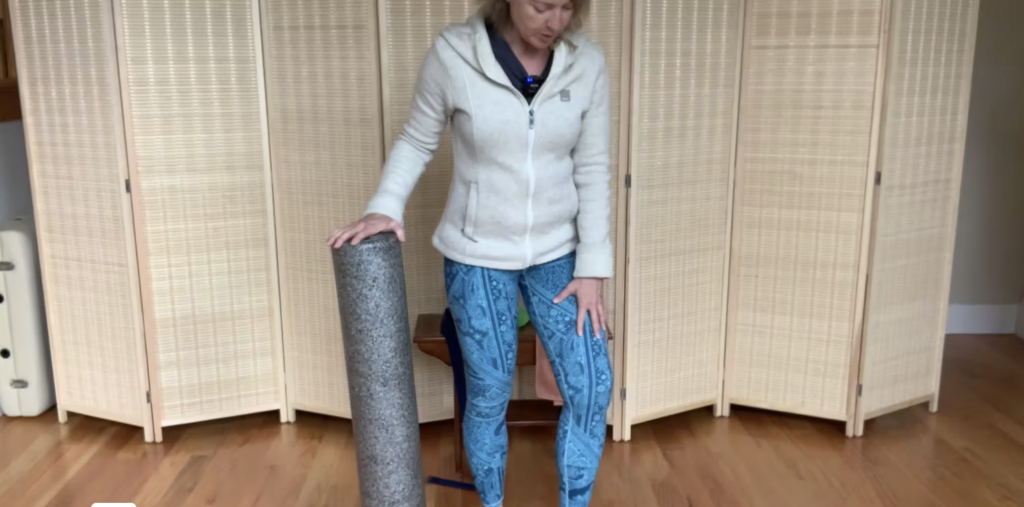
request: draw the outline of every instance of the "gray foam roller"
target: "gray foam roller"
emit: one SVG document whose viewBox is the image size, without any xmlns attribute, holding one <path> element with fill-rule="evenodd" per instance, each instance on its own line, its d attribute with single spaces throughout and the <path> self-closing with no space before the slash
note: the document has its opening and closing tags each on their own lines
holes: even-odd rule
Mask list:
<svg viewBox="0 0 1024 507">
<path fill-rule="evenodd" d="M 371 236 L 355 246 L 348 243 L 333 252 L 334 265 L 356 446 L 361 503 L 363 507 L 426 507 L 424 491 L 417 406 L 401 244 L 392 233 Z"/>
</svg>

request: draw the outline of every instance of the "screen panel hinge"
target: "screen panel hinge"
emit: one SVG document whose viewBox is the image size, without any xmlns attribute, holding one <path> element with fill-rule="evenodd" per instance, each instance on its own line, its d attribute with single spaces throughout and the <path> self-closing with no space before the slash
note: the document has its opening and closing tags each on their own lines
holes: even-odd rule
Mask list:
<svg viewBox="0 0 1024 507">
<path fill-rule="evenodd" d="M 631 174 L 627 174 L 625 177 L 625 187 L 630 190 L 632 182 Z"/>
<path fill-rule="evenodd" d="M 863 384 L 858 384 L 857 387 L 857 395 L 858 397 L 862 397 L 863 393 Z"/>
<path fill-rule="evenodd" d="M 150 391 L 146 391 L 146 400 L 147 404 L 152 404 L 151 393 Z"/>
<path fill-rule="evenodd" d="M 12 379 L 9 386 L 13 389 L 24 389 L 28 388 L 28 381 L 21 379 Z"/>
<path fill-rule="evenodd" d="M 877 186 L 881 184 L 882 179 L 882 175 L 881 171 L 876 171 L 875 174 L 875 185 Z"/>
<path fill-rule="evenodd" d="M 622 387 L 620 390 L 620 399 L 621 401 L 625 401 L 627 396 L 627 391 L 625 387 Z"/>
<path fill-rule="evenodd" d="M 124 181 L 126 194 L 127 193 L 131 193 L 131 184 L 130 179 L 125 179 Z"/>
</svg>

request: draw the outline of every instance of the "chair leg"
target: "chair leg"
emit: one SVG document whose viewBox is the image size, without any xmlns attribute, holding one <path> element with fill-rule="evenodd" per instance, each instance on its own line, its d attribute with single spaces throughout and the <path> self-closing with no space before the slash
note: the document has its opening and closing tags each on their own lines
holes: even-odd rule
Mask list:
<svg viewBox="0 0 1024 507">
<path fill-rule="evenodd" d="M 464 468 L 464 457 L 465 453 L 460 416 L 460 407 L 457 395 L 454 401 L 454 441 L 455 447 L 454 451 L 455 467 L 456 474 L 462 475 Z"/>
</svg>

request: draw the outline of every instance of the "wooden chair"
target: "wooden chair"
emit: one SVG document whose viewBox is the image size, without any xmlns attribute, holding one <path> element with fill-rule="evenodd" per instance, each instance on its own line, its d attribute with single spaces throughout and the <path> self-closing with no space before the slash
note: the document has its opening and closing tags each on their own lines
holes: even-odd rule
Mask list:
<svg viewBox="0 0 1024 507">
<path fill-rule="evenodd" d="M 506 418 L 508 426 L 556 426 L 562 409 L 548 400 L 510 400 Z M 441 332 L 442 314 L 425 314 L 418 316 L 414 334 L 414 342 L 421 351 L 451 366 L 451 360 L 446 342 Z M 536 332 L 531 323 L 520 329 L 516 366 L 536 365 Z M 465 451 L 459 414 L 460 410 L 458 399 L 453 388 L 454 408 L 455 472 L 465 476 Z"/>
</svg>

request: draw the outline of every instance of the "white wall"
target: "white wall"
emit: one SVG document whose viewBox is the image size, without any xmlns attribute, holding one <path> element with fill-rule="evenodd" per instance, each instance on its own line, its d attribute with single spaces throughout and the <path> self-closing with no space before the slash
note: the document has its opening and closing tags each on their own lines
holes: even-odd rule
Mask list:
<svg viewBox="0 0 1024 507">
<path fill-rule="evenodd" d="M 31 195 L 25 146 L 24 133 L 21 121 L 0 122 L 0 223 L 4 223 L 14 216 L 31 213 L 32 209 Z"/>
<path fill-rule="evenodd" d="M 1018 306 L 1024 294 L 1024 3 L 1020 0 L 982 0 L 980 14 L 962 190 L 950 300 L 950 332 L 971 333 L 1012 333 Z"/>
</svg>

